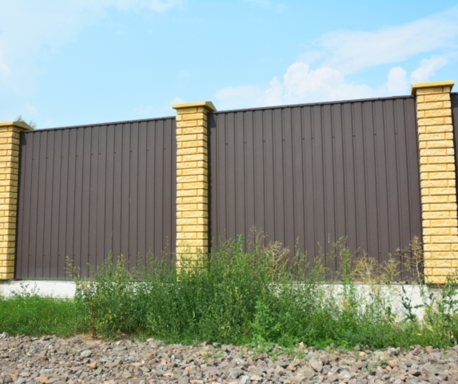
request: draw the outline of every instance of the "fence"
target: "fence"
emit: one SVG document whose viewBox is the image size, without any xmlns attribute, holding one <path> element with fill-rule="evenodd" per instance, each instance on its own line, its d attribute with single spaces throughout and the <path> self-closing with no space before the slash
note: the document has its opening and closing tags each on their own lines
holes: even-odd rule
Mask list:
<svg viewBox="0 0 458 384">
<path fill-rule="evenodd" d="M 455 167 L 457 167 L 458 165 L 457 158 L 458 160 L 458 155 L 456 150 L 458 147 L 458 133 L 457 135 L 458 129 L 458 93 L 451 93 L 450 96 L 451 100 L 452 118 L 454 137 L 455 159 Z"/>
<path fill-rule="evenodd" d="M 453 82 L 414 85 L 411 96 L 216 112 L 211 102 L 177 105 L 178 117 L 112 123 L 32 131 L 23 123 L 3 123 L 0 163 L 3 173 L 0 192 L 4 198 L 0 216 L 3 246 L 0 256 L 0 279 L 65 279 L 65 260 L 67 256 L 80 268 L 83 276 L 88 274 L 88 264 L 98 266 L 108 253 L 123 254 L 132 262 L 149 249 L 156 255 L 165 249 L 168 260 L 180 253 L 186 238 L 196 248 L 207 249 L 209 239 L 235 238 L 239 233 L 248 236 L 252 224 L 261 229 L 273 240 L 278 240 L 293 250 L 296 245 L 312 259 L 319 252 L 318 243 L 326 253 L 337 239 L 346 235 L 351 250 L 363 249 L 381 261 L 408 244 L 413 236 L 422 236 L 425 243 L 425 274 L 439 282 L 458 264 L 458 247 L 454 149 L 457 145 L 458 94 L 450 92 Z"/>
<path fill-rule="evenodd" d="M 138 254 L 145 255 L 149 248 L 157 255 L 169 244 L 168 252 L 174 252 L 176 233 L 175 205 L 176 193 L 176 127 L 175 118 L 156 119 L 23 132 L 20 144 L 20 167 L 16 278 L 53 279 L 65 279 L 65 257 L 69 256 L 85 277 L 88 272 L 87 262 L 94 266 L 100 264 L 110 251 L 115 255 L 122 254 L 133 262 Z"/>
<path fill-rule="evenodd" d="M 397 249 L 408 245 L 413 236 L 421 236 L 421 217 L 418 150 L 414 97 L 392 98 L 223 112 L 209 113 L 210 185 L 211 236 L 215 238 L 235 238 L 237 234 L 248 234 L 252 224 L 264 230 L 271 240 L 280 241 L 294 252 L 296 242 L 302 252 L 308 251 L 310 263 L 320 251 L 330 252 L 333 242 L 346 235 L 351 251 L 365 250 L 381 261 L 388 260 L 388 252 L 396 256 Z M 331 269 L 337 268 L 337 264 L 328 264 Z"/>
</svg>

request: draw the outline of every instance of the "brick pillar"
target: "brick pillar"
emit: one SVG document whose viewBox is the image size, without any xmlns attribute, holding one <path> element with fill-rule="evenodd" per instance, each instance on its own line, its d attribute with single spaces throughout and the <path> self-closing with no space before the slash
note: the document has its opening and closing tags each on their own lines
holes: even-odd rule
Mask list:
<svg viewBox="0 0 458 384">
<path fill-rule="evenodd" d="M 431 283 L 442 284 L 446 281 L 447 276 L 455 273 L 458 263 L 457 209 L 456 198 L 456 180 L 453 133 L 450 93 L 454 83 L 453 81 L 412 84 L 412 94 L 416 95 L 418 131 L 420 154 L 420 168 L 423 236 L 426 280 Z"/>
<path fill-rule="evenodd" d="M 211 102 L 186 103 L 171 106 L 177 110 L 177 232 L 176 252 L 177 256 L 177 267 L 188 265 L 190 260 L 194 266 L 199 266 L 199 260 L 196 254 L 208 252 L 208 183 L 207 144 L 207 113 L 217 111 Z"/>
<path fill-rule="evenodd" d="M 33 129 L 24 122 L 8 122 L 6 123 L 0 123 L 0 280 L 14 279 L 15 263 L 16 229 L 16 218 L 17 204 L 19 163 L 19 136 L 21 131 Z"/>
</svg>

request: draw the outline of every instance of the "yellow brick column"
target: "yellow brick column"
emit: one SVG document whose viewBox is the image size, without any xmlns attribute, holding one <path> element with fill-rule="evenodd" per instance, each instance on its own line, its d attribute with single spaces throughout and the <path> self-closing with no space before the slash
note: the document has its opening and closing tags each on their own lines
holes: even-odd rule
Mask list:
<svg viewBox="0 0 458 384">
<path fill-rule="evenodd" d="M 16 227 L 17 195 L 18 191 L 19 155 L 19 136 L 21 131 L 26 130 L 32 130 L 30 126 L 22 122 L 9 122 L 5 123 L 0 123 L 0 280 L 14 279 L 15 261 Z"/>
<path fill-rule="evenodd" d="M 177 258 L 177 268 L 185 266 L 199 266 L 199 257 L 208 252 L 208 175 L 207 152 L 207 114 L 217 110 L 211 102 L 198 102 L 196 103 L 179 104 L 171 106 L 177 110 L 177 234 L 176 250 Z"/>
<path fill-rule="evenodd" d="M 455 81 L 412 84 L 412 94 L 416 95 L 418 128 L 420 155 L 420 168 L 423 236 L 426 280 L 431 283 L 442 284 L 446 281 L 447 276 L 454 274 L 458 265 L 458 250 L 456 188 L 456 180 L 452 117 L 450 93 Z"/>
</svg>

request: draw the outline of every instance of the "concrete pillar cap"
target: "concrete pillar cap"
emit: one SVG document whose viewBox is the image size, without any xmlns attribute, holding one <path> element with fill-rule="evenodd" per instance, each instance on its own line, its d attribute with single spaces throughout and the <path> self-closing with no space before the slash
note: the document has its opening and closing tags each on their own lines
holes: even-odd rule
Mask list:
<svg viewBox="0 0 458 384">
<path fill-rule="evenodd" d="M 411 87 L 411 93 L 414 97 L 416 94 L 417 89 L 439 87 L 445 87 L 449 86 L 451 90 L 455 83 L 454 81 L 442 81 L 438 82 L 420 83 L 412 84 Z"/>
<path fill-rule="evenodd" d="M 6 122 L 0 123 L 0 129 L 2 128 L 11 127 L 11 126 L 20 128 L 28 130 L 33 130 L 33 128 L 26 123 L 24 122 L 19 121 L 16 121 L 12 122 Z"/>
<path fill-rule="evenodd" d="M 172 105 L 172 108 L 175 109 L 189 108 L 198 107 L 204 107 L 208 109 L 208 110 L 212 112 L 216 111 L 216 109 L 212 102 L 210 101 L 205 101 L 203 102 L 197 102 L 180 104 L 176 104 Z"/>
</svg>

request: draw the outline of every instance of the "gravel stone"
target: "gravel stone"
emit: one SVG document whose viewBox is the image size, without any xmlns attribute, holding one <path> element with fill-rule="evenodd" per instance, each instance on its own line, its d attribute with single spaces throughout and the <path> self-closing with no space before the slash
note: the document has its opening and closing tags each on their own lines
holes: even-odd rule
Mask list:
<svg viewBox="0 0 458 384">
<path fill-rule="evenodd" d="M 320 373 L 322 371 L 323 367 L 323 363 L 320 361 L 314 359 L 310 361 L 310 365 L 316 372 Z"/>
<path fill-rule="evenodd" d="M 91 350 L 86 350 L 82 352 L 81 351 L 80 356 L 84 358 L 91 357 L 93 353 Z"/>
<path fill-rule="evenodd" d="M 393 348 L 373 351 L 360 346 L 352 350 L 336 350 L 331 344 L 324 352 L 300 343 L 293 354 L 288 354 L 285 348 L 275 346 L 267 353 L 240 346 L 202 343 L 194 346 L 174 344 L 168 345 L 153 339 L 141 342 L 124 339 L 113 342 L 103 342 L 83 336 L 66 339 L 49 336 L 39 338 L 16 336 L 0 333 L 0 384 L 61 384 L 92 383 L 115 384 L 230 384 L 297 384 L 310 383 L 379 384 L 383 383 L 398 384 L 458 382 L 458 347 L 447 350 L 413 346 L 407 349 Z"/>
</svg>

